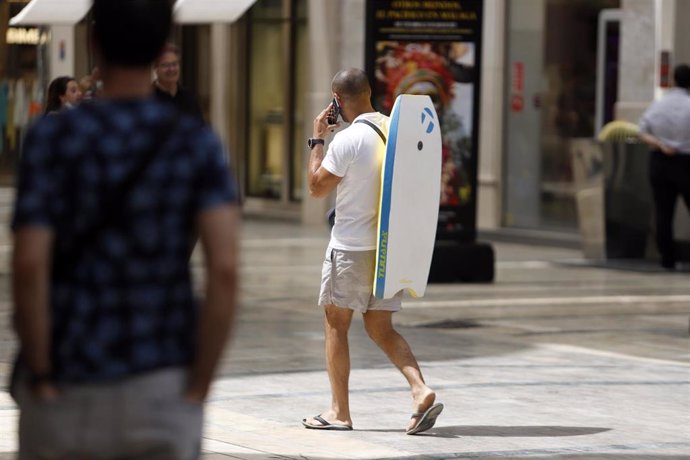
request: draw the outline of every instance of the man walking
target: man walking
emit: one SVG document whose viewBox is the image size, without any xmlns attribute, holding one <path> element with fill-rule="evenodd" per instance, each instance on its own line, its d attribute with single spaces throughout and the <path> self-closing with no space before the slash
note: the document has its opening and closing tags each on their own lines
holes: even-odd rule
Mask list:
<svg viewBox="0 0 690 460">
<path fill-rule="evenodd" d="M 334 101 L 314 119 L 313 137 L 308 142 L 311 152 L 308 168 L 309 193 L 316 198 L 325 197 L 337 188 L 335 222 L 323 267 L 319 304 L 324 310 L 326 364 L 331 386 L 332 398 L 330 407 L 321 414 L 301 421 L 306 428 L 328 430 L 353 430 L 349 404 L 349 386 L 350 360 L 348 344 L 348 331 L 355 311 L 362 314 L 365 328 L 369 336 L 386 354 L 391 361 L 403 374 L 411 388 L 413 403 L 413 415 L 406 428 L 407 434 L 419 433 L 432 427 L 443 408 L 443 404 L 435 403 L 436 393 L 426 385 L 416 360 L 408 344 L 392 326 L 392 313 L 401 309 L 402 291 L 390 299 L 378 299 L 372 295 L 375 258 L 378 199 L 383 151 L 389 118 L 375 111 L 371 104 L 371 88 L 365 73 L 358 69 L 347 69 L 337 73 L 332 82 Z M 329 146 L 328 153 L 324 156 L 324 138 L 340 124 L 328 124 L 327 118 L 337 119 L 338 110 L 344 121 L 352 123 L 349 127 L 336 135 Z"/>
<path fill-rule="evenodd" d="M 93 37 L 103 80 L 103 94 L 94 102 L 39 121 L 28 133 L 20 168 L 13 224 L 14 236 L 13 277 L 15 325 L 21 348 L 11 392 L 19 405 L 19 459 L 191 459 L 199 457 L 204 402 L 235 314 L 236 271 L 237 195 L 220 143 L 208 127 L 194 118 L 179 115 L 153 98 L 149 72 L 171 29 L 172 6 L 169 0 L 93 1 Z M 188 262 L 188 242 L 197 228 L 205 252 L 206 278 L 205 300 L 200 309 L 194 298 Z"/>
<path fill-rule="evenodd" d="M 675 87 L 669 90 L 663 98 L 653 103 L 645 112 L 640 121 L 641 139 L 652 148 L 649 166 L 649 174 L 655 206 L 656 238 L 657 247 L 661 256 L 661 266 L 668 270 L 674 270 L 677 261 L 673 231 L 673 225 L 676 203 L 679 195 L 684 199 L 686 206 L 690 211 L 690 66 L 683 64 L 677 66 L 674 70 Z"/>
</svg>

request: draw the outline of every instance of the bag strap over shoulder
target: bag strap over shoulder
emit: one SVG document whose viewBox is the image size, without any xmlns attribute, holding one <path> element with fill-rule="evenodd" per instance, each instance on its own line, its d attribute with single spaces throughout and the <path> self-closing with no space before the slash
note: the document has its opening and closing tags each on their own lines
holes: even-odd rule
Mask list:
<svg viewBox="0 0 690 460">
<path fill-rule="evenodd" d="M 360 119 L 355 121 L 355 123 L 362 123 L 366 124 L 372 128 L 379 136 L 382 140 L 384 144 L 385 145 L 387 141 L 386 137 L 378 126 L 377 126 L 372 122 L 368 120 L 364 119 Z"/>
</svg>

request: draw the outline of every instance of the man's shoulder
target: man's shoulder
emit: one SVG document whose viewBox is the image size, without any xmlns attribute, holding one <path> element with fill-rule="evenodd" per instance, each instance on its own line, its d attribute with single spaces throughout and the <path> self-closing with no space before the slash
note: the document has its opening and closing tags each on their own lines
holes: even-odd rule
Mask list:
<svg viewBox="0 0 690 460">
<path fill-rule="evenodd" d="M 663 106 L 668 104 L 689 103 L 690 101 L 690 92 L 681 88 L 675 87 L 669 90 L 659 99 L 653 102 L 651 106 Z"/>
<path fill-rule="evenodd" d="M 338 138 L 340 142 L 359 144 L 359 141 L 364 137 L 368 137 L 372 131 L 372 127 L 362 121 L 367 121 L 373 124 L 386 133 L 388 129 L 390 119 L 385 115 L 378 112 L 359 114 L 348 127 L 336 134 L 334 141 Z"/>
<path fill-rule="evenodd" d="M 378 125 L 382 124 L 386 124 L 390 121 L 389 117 L 379 112 L 370 112 L 361 114 L 354 119 L 353 125 L 355 125 L 358 120 L 366 120 L 370 122 L 374 123 Z"/>
<path fill-rule="evenodd" d="M 642 119 L 651 119 L 656 120 L 660 117 L 664 117 L 668 112 L 676 112 L 679 110 L 690 110 L 690 96 L 687 92 L 683 92 L 673 89 L 662 96 L 662 97 L 651 102 L 645 110 L 642 116 Z"/>
<path fill-rule="evenodd" d="M 49 131 L 61 131 L 66 135 L 96 138 L 126 136 L 131 138 L 148 131 L 158 131 L 163 128 L 172 135 L 176 135 L 186 142 L 175 142 L 174 145 L 207 145 L 215 142 L 215 134 L 207 125 L 194 117 L 180 112 L 172 125 L 171 119 L 176 111 L 171 105 L 154 97 L 144 99 L 132 100 L 104 100 L 85 103 L 75 108 L 47 118 L 53 119 L 48 127 L 42 130 Z"/>
<path fill-rule="evenodd" d="M 372 129 L 370 124 L 374 125 L 385 132 L 387 131 L 390 123 L 390 118 L 387 116 L 379 112 L 363 113 L 356 118 L 351 125 L 358 133 L 364 133 L 368 135 Z"/>
<path fill-rule="evenodd" d="M 85 119 L 91 119 L 103 122 L 113 122 L 117 124 L 138 123 L 142 126 L 153 125 L 169 118 L 173 110 L 168 103 L 153 96 L 148 98 L 125 100 L 102 100 L 83 103 L 74 109 L 63 112 L 69 119 L 68 122 L 81 121 Z"/>
<path fill-rule="evenodd" d="M 390 119 L 390 117 L 380 112 L 369 112 L 371 113 L 366 113 L 361 115 L 362 117 L 366 117 L 369 119 L 386 121 Z"/>
</svg>

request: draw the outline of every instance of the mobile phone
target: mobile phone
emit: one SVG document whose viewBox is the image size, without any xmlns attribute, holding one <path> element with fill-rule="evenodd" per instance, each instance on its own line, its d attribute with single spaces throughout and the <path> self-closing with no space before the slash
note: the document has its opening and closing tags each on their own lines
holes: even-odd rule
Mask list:
<svg viewBox="0 0 690 460">
<path fill-rule="evenodd" d="M 333 125 L 337 122 L 341 112 L 341 108 L 336 98 L 334 97 L 332 101 L 331 109 L 330 109 L 328 114 L 327 117 L 327 121 L 329 125 Z"/>
</svg>

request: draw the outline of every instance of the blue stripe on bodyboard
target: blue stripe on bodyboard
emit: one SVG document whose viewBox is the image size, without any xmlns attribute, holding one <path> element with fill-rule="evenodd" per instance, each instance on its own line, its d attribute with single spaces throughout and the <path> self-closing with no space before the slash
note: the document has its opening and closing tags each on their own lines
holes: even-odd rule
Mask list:
<svg viewBox="0 0 690 460">
<path fill-rule="evenodd" d="M 395 104 L 391 119 L 388 138 L 388 142 L 386 146 L 386 153 L 381 191 L 382 199 L 379 220 L 379 240 L 378 245 L 375 284 L 376 284 L 375 295 L 378 298 L 384 298 L 386 274 L 388 237 L 389 222 L 391 206 L 391 195 L 394 165 L 400 109 L 401 104 Z"/>
</svg>

